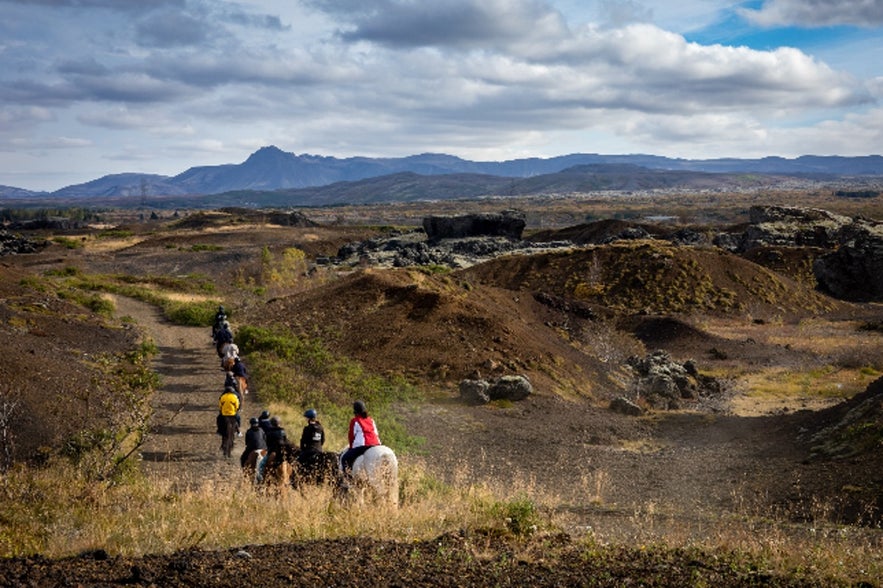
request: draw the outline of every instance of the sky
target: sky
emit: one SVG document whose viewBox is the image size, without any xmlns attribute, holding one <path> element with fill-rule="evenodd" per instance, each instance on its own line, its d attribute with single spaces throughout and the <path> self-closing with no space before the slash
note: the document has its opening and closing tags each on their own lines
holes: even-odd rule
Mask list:
<svg viewBox="0 0 883 588">
<path fill-rule="evenodd" d="M 695 159 L 883 154 L 883 0 L 432 0 L 0 0 L 0 185 L 51 191 L 111 174 L 133 172 L 173 176 L 195 166 L 238 163 L 268 144 L 298 155 L 400 157 L 432 151 L 484 162 L 581 153 L 621 154 L 638 153 Z"/>
</svg>

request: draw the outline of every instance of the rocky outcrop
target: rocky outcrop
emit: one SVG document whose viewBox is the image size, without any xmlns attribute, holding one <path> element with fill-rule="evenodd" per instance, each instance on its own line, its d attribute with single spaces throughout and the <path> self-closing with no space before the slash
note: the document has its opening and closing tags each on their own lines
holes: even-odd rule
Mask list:
<svg viewBox="0 0 883 588">
<path fill-rule="evenodd" d="M 267 217 L 267 223 L 281 226 L 296 227 L 318 227 L 318 223 L 314 222 L 301 212 L 297 211 L 290 212 L 280 211 L 271 211 Z"/>
<path fill-rule="evenodd" d="M 833 213 L 822 209 L 773 206 L 754 206 L 749 210 L 750 224 L 742 234 L 724 233 L 716 236 L 713 243 L 732 252 L 752 256 L 755 261 L 762 258 L 765 251 L 798 247 L 815 250 L 812 274 L 819 288 L 840 299 L 855 301 L 883 301 L 883 224 L 866 218 L 854 218 Z"/>
<path fill-rule="evenodd" d="M 473 404 L 484 404 L 495 400 L 518 401 L 523 400 L 533 393 L 532 385 L 526 376 L 520 375 L 501 376 L 493 381 L 478 379 L 466 379 L 461 381 L 459 385 L 459 392 L 461 400 Z"/>
<path fill-rule="evenodd" d="M 65 217 L 46 217 L 26 220 L 16 221 L 9 225 L 9 229 L 14 230 L 49 230 L 64 231 L 82 228 L 82 223 Z"/>
<path fill-rule="evenodd" d="M 883 230 L 879 227 L 857 227 L 853 238 L 844 243 L 834 251 L 817 258 L 813 265 L 813 271 L 820 288 L 835 297 L 846 300 L 867 302 L 872 301 L 883 301 Z"/>
<path fill-rule="evenodd" d="M 423 218 L 423 228 L 429 240 L 434 241 L 442 239 L 459 239 L 484 236 L 497 237 L 503 237 L 520 240 L 526 224 L 524 214 L 517 211 L 504 211 L 500 213 L 493 213 L 471 214 L 459 216 L 431 216 Z"/>
<path fill-rule="evenodd" d="M 879 451 L 881 437 L 883 437 L 883 424 L 880 419 L 883 409 L 883 378 L 879 378 L 869 384 L 865 391 L 845 402 L 823 411 L 818 415 L 823 424 L 816 430 L 806 430 L 802 433 L 811 435 L 812 452 L 815 456 L 836 457 L 847 457 L 866 453 Z"/>
<path fill-rule="evenodd" d="M 643 358 L 633 356 L 626 361 L 635 373 L 634 388 L 636 397 L 654 409 L 680 409 L 686 402 L 697 400 L 700 396 L 713 394 L 719 392 L 721 386 L 712 378 L 700 375 L 693 360 L 680 364 L 672 360 L 668 353 L 662 350 L 657 350 Z"/>
<path fill-rule="evenodd" d="M 646 412 L 640 406 L 624 397 L 616 397 L 610 404 L 610 408 L 612 411 L 631 416 L 641 416 Z"/>
<path fill-rule="evenodd" d="M 501 255 L 517 252 L 526 254 L 573 246 L 568 242 L 532 243 L 499 236 L 470 237 L 458 239 L 443 239 L 435 241 L 428 240 L 425 232 L 420 230 L 405 232 L 393 232 L 384 237 L 346 244 L 339 249 L 336 258 L 322 261 L 339 265 L 355 266 L 364 264 L 383 267 L 442 266 L 453 268 L 464 268 Z"/>
<path fill-rule="evenodd" d="M 844 233 L 849 231 L 855 221 L 849 217 L 836 214 L 820 209 L 773 206 L 753 206 L 749 211 L 750 225 L 742 237 L 739 248 L 743 252 L 757 247 L 768 246 L 806 246 L 830 249 L 842 241 Z"/>
<path fill-rule="evenodd" d="M 34 240 L 2 230 L 0 233 L 0 256 L 18 254 L 24 254 L 35 253 L 45 248 L 48 242 L 44 240 Z"/>
<path fill-rule="evenodd" d="M 469 404 L 485 404 L 491 401 L 488 392 L 490 385 L 487 381 L 478 379 L 464 379 L 459 384 L 459 393 L 460 399 Z"/>
</svg>

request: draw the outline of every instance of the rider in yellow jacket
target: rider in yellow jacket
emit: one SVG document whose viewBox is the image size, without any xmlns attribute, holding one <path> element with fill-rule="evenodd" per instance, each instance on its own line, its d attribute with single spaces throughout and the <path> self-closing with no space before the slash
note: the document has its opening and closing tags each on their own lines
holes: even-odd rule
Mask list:
<svg viewBox="0 0 883 588">
<path fill-rule="evenodd" d="M 222 416 L 234 416 L 238 413 L 240 406 L 240 402 L 234 388 L 228 386 L 220 397 L 219 400 L 219 408 Z"/>
<path fill-rule="evenodd" d="M 240 404 L 239 398 L 236 393 L 235 388 L 227 386 L 224 392 L 219 399 L 219 408 L 220 412 L 219 419 L 219 433 L 220 431 L 220 421 L 221 417 L 231 416 L 235 416 L 237 420 L 237 432 L 239 431 L 240 419 L 241 418 L 239 414 Z"/>
</svg>

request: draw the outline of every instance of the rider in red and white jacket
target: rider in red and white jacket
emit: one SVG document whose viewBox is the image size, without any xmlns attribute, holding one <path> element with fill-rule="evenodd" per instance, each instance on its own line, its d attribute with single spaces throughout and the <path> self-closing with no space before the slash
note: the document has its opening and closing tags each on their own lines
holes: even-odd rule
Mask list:
<svg viewBox="0 0 883 588">
<path fill-rule="evenodd" d="M 349 423 L 348 437 L 349 447 L 341 456 L 341 469 L 347 478 L 351 472 L 354 461 L 370 447 L 381 445 L 381 443 L 374 420 L 369 416 L 364 402 L 356 401 L 353 405 L 354 416 Z"/>
</svg>

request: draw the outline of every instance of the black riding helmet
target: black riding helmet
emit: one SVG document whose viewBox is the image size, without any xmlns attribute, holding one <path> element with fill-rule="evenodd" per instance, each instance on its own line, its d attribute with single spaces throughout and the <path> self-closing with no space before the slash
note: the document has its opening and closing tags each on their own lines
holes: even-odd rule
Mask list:
<svg viewBox="0 0 883 588">
<path fill-rule="evenodd" d="M 366 406 L 364 402 L 360 400 L 354 402 L 353 407 L 354 414 L 362 415 L 367 414 L 367 410 Z"/>
<path fill-rule="evenodd" d="M 253 427 L 259 426 L 259 422 L 258 418 L 254 417 L 251 417 L 249 423 L 250 421 L 250 425 Z"/>
</svg>

